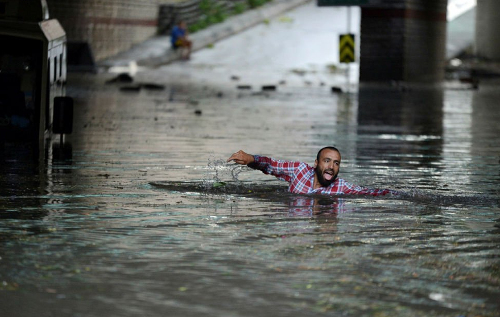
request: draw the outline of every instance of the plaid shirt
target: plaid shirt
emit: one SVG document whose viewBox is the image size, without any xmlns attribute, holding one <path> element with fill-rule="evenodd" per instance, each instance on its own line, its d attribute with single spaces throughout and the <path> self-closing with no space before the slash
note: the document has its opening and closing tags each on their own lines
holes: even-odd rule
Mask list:
<svg viewBox="0 0 500 317">
<path fill-rule="evenodd" d="M 255 162 L 248 165 L 251 168 L 262 171 L 263 173 L 272 175 L 289 183 L 289 191 L 293 193 L 308 194 L 357 194 L 378 196 L 397 192 L 386 189 L 371 189 L 358 186 L 349 183 L 342 179 L 338 178 L 328 187 L 321 187 L 317 189 L 313 189 L 315 169 L 304 162 L 294 162 L 278 160 L 258 155 L 254 155 Z"/>
</svg>

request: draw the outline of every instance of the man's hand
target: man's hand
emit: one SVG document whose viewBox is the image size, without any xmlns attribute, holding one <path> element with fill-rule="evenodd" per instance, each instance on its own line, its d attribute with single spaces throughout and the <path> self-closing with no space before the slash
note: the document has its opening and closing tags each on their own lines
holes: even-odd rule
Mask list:
<svg viewBox="0 0 500 317">
<path fill-rule="evenodd" d="M 228 162 L 233 161 L 238 164 L 245 165 L 247 165 L 254 162 L 254 158 L 252 155 L 248 154 L 241 150 L 231 155 L 231 157 L 226 161 Z"/>
</svg>

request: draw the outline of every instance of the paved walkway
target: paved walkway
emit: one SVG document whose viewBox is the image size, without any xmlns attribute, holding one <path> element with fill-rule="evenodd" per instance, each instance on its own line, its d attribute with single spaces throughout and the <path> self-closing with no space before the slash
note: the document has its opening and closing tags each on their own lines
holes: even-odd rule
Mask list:
<svg viewBox="0 0 500 317">
<path fill-rule="evenodd" d="M 269 21 L 286 12 L 308 3 L 308 7 L 316 6 L 315 1 L 309 0 L 275 0 L 260 8 L 248 11 L 240 15 L 231 17 L 224 22 L 190 35 L 194 45 L 193 50 L 198 51 L 210 45 L 236 34 L 243 34 L 245 30 L 253 27 L 267 20 Z M 137 66 L 156 67 L 167 64 L 179 59 L 179 55 L 171 49 L 169 36 L 162 35 L 151 38 L 127 51 L 102 61 L 99 65 L 107 69 L 118 66 L 124 66 L 128 72 L 134 73 L 133 69 Z M 260 56 L 263 49 L 261 45 L 257 47 L 259 54 L 253 53 L 254 57 L 245 56 L 245 53 L 249 48 L 245 39 L 241 39 L 235 44 L 245 48 L 245 52 L 230 50 L 223 55 L 215 56 L 217 49 L 197 56 L 191 64 L 212 64 L 222 60 L 234 65 L 236 59 L 238 66 L 251 57 L 254 61 L 251 65 L 246 65 L 245 70 L 256 73 L 269 79 L 274 76 L 268 73 L 277 55 L 271 52 L 266 53 L 271 56 L 264 62 L 266 69 L 256 69 L 259 64 L 255 62 L 256 56 Z M 469 30 L 473 25 L 475 17 L 474 8 L 448 23 L 447 59 L 456 56 L 466 48 L 470 46 L 473 40 L 473 33 Z M 324 54 L 336 55 L 337 47 L 324 47 L 334 35 L 329 34 L 329 39 L 323 39 L 323 43 L 317 43 L 307 46 L 282 46 L 280 52 L 285 51 L 300 57 L 304 61 L 308 61 L 306 55 L 314 57 L 314 62 L 323 61 L 323 64 L 338 64 L 338 61 L 326 62 L 319 55 Z M 326 20 L 322 16 L 327 9 L 322 8 L 314 13 L 318 16 L 311 19 L 315 22 L 314 30 L 326 29 L 337 32 L 345 25 L 343 8 L 337 7 Z M 450 70 L 464 70 L 468 72 L 474 72 L 476 76 L 498 76 L 500 72 L 500 66 L 496 63 L 466 59 L 461 66 L 450 66 Z M 271 44 L 266 44 L 273 46 L 290 42 L 289 38 L 275 38 Z M 299 50 L 310 47 L 318 48 L 304 53 Z M 302 67 L 290 62 L 289 67 L 296 68 Z M 357 73 L 357 63 L 355 63 L 353 71 Z M 277 82 L 279 78 L 274 78 L 269 82 Z M 181 74 L 187 70 L 184 64 Z M 315 25 L 322 23 L 323 27 L 319 28 Z M 306 14 L 307 22 L 312 18 Z M 359 28 L 355 33 L 359 35 Z M 216 46 L 224 44 L 218 42 Z M 352 75 L 355 82 L 356 76 Z M 298 21 L 301 17 L 295 17 Z M 302 78 L 306 81 L 310 79 Z M 334 82 L 338 83 L 338 78 Z"/>
<path fill-rule="evenodd" d="M 251 10 L 239 15 L 231 17 L 224 22 L 212 26 L 208 28 L 195 33 L 190 36 L 193 42 L 193 50 L 198 50 L 203 48 L 220 40 L 240 32 L 275 16 L 313 0 L 273 0 L 273 1 L 259 8 Z M 171 48 L 169 36 L 162 35 L 151 38 L 127 51 L 107 59 L 99 63 L 101 67 L 124 66 L 134 63 L 140 66 L 157 66 L 171 62 L 180 58 Z"/>
<path fill-rule="evenodd" d="M 315 88 L 328 91 L 330 86 L 341 86 L 349 82 L 353 84 L 357 83 L 357 63 L 350 64 L 351 74 L 349 79 L 346 72 L 348 68 L 346 64 L 339 64 L 338 51 L 338 42 L 339 34 L 347 33 L 347 20 L 351 22 L 351 31 L 359 35 L 359 8 L 350 8 L 352 19 L 346 19 L 349 11 L 346 7 L 318 7 L 315 2 L 309 2 L 294 9 L 270 19 L 266 23 L 262 23 L 216 43 L 213 47 L 197 51 L 188 62 L 180 61 L 137 72 L 137 79 L 163 83 L 170 81 L 187 84 L 187 86 L 201 85 L 225 87 L 245 86 L 260 91 L 262 86 L 274 86 L 281 91 L 302 87 Z M 117 72 L 118 66 L 110 71 Z M 124 71 L 130 68 L 120 67 Z"/>
</svg>

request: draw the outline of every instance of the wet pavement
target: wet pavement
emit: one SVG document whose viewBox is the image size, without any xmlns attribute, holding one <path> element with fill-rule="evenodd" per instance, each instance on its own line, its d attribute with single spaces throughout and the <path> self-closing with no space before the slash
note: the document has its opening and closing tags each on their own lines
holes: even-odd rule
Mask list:
<svg viewBox="0 0 500 317">
<path fill-rule="evenodd" d="M 0 305 L 5 316 L 446 316 L 498 316 L 500 312 L 500 218 L 499 195 L 500 167 L 498 82 L 484 80 L 477 91 L 462 83 L 449 82 L 444 88 L 353 87 L 350 93 L 331 93 L 330 86 L 344 84 L 343 73 L 325 71 L 328 57 L 316 66 L 286 64 L 270 69 L 270 77 L 252 69 L 252 62 L 240 67 L 220 57 L 227 53 L 223 42 L 212 49 L 196 53 L 192 60 L 137 73 L 133 83 L 105 83 L 116 75 L 106 74 L 73 77 L 67 93 L 75 98 L 74 132 L 62 146 L 55 139 L 41 162 L 32 159 L 28 148 L 11 145 L 3 147 L 0 186 Z M 317 150 L 326 145 L 336 145 L 343 154 L 340 176 L 352 183 L 377 188 L 391 188 L 404 192 L 401 196 L 367 197 L 298 196 L 287 193 L 285 184 L 259 172 L 224 162 L 236 150 L 313 163 Z M 119 87 L 153 82 L 164 86 L 125 91 Z M 262 91 L 262 85 L 276 84 L 276 91 Z M 285 26 L 285 19 L 268 24 L 272 27 Z M 251 89 L 237 89 L 238 85 L 251 85 Z M 250 51 L 254 42 L 246 41 Z"/>
</svg>

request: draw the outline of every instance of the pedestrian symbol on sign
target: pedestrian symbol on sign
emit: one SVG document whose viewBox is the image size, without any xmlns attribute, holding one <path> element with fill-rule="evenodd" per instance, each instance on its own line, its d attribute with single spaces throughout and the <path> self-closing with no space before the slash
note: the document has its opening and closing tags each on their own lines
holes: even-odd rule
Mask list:
<svg viewBox="0 0 500 317">
<path fill-rule="evenodd" d="M 351 63 L 355 61 L 355 47 L 354 43 L 355 35 L 353 34 L 341 34 L 339 37 L 339 59 L 340 63 Z"/>
</svg>

